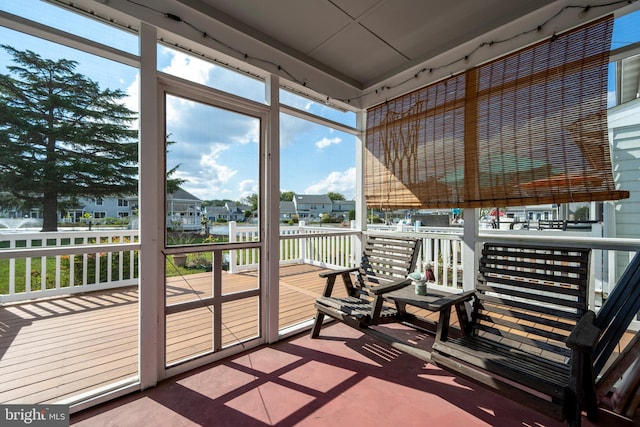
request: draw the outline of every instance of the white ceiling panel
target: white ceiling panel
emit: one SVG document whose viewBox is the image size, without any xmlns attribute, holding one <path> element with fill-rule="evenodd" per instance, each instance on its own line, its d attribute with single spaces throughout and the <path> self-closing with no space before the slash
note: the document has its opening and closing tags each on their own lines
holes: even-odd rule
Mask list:
<svg viewBox="0 0 640 427">
<path fill-rule="evenodd" d="M 362 27 L 354 24 L 337 34 L 313 52 L 312 57 L 331 68 L 339 70 L 358 82 L 367 82 L 371 76 L 386 70 L 390 67 L 397 67 L 406 62 L 406 58 Z M 364 50 L 362 46 L 368 46 Z"/>
<path fill-rule="evenodd" d="M 503 0 L 322 0 L 190 0 L 183 3 L 191 5 L 199 3 L 204 4 L 212 17 L 223 21 L 228 17 L 227 23 L 232 27 L 236 21 L 252 29 L 252 36 L 270 45 L 276 45 L 300 59 L 307 58 L 320 61 L 337 76 L 345 75 L 361 87 L 369 86 L 404 67 L 409 67 L 496 28 L 530 12 L 558 1 L 554 0 L 529 0 L 525 1 Z"/>
<path fill-rule="evenodd" d="M 205 0 L 203 2 L 264 34 L 268 37 L 276 40 L 304 54 L 308 53 L 351 22 L 348 16 L 326 0 L 318 1 L 282 0 L 269 1 L 259 0 L 224 1 L 213 1 Z"/>
<path fill-rule="evenodd" d="M 229 61 L 235 65 L 240 61 L 279 75 L 306 90 L 311 90 L 339 101 L 348 99 L 358 107 L 367 107 L 499 56 L 622 8 L 638 8 L 640 3 L 610 2 L 603 0 L 255 0 L 140 0 L 133 2 L 122 0 L 100 1 L 106 8 L 115 8 L 132 14 L 159 27 L 165 37 L 174 32 L 183 37 L 178 43 L 198 51 L 200 43 L 229 56 Z M 171 21 L 162 16 L 162 12 L 178 13 L 182 21 Z M 194 29 L 205 31 L 216 38 L 209 40 L 194 35 Z M 75 0 L 84 3 L 90 0 Z"/>
</svg>

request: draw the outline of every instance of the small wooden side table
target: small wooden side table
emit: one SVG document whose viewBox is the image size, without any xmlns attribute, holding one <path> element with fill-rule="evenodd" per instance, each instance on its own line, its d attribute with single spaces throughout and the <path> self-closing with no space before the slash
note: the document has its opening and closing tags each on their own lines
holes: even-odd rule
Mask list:
<svg viewBox="0 0 640 427">
<path fill-rule="evenodd" d="M 402 321 L 425 330 L 432 331 L 435 322 L 430 322 L 426 319 L 406 311 L 406 306 L 412 306 L 434 312 L 440 312 L 440 319 L 437 323 L 437 328 L 441 328 L 450 323 L 449 320 L 452 306 L 455 307 L 460 327 L 461 333 L 465 335 L 469 322 L 464 301 L 468 299 L 468 296 L 474 294 L 473 290 L 460 293 L 449 293 L 437 290 L 427 288 L 427 295 L 418 295 L 415 293 L 414 286 L 408 286 L 401 289 L 385 294 L 386 298 L 394 302 L 398 311 L 399 316 Z"/>
</svg>

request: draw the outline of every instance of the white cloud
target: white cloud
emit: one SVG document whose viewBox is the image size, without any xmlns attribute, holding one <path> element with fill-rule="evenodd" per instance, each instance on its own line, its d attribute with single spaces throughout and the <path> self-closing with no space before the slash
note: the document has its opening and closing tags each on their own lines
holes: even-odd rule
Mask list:
<svg viewBox="0 0 640 427">
<path fill-rule="evenodd" d="M 210 72 L 215 68 L 215 65 L 192 56 L 187 55 L 181 52 L 172 50 L 167 50 L 171 58 L 170 64 L 160 70 L 164 72 L 200 84 L 207 84 Z M 166 113 L 166 120 L 170 123 L 175 123 L 183 121 L 183 117 L 187 117 L 196 104 L 195 102 L 179 97 L 171 97 L 171 102 L 165 103 Z"/>
<path fill-rule="evenodd" d="M 304 191 L 305 194 L 325 194 L 329 192 L 337 192 L 343 194 L 348 199 L 353 199 L 355 196 L 356 170 L 354 166 L 343 172 L 338 171 L 334 171 L 320 181 L 307 187 Z"/>
<path fill-rule="evenodd" d="M 123 102 L 127 108 L 133 111 L 139 112 L 139 96 L 140 78 L 140 74 L 136 73 L 135 77 L 131 84 L 125 89 L 126 96 L 123 100 Z M 138 114 L 136 114 L 136 118 L 130 125 L 131 129 L 139 130 L 139 121 Z"/>
<path fill-rule="evenodd" d="M 281 114 L 280 129 L 280 147 L 284 148 L 295 144 L 296 138 L 300 138 L 300 135 L 304 135 L 313 132 L 313 124 L 307 120 L 303 120 L 287 114 Z"/>
<path fill-rule="evenodd" d="M 238 129 L 239 133 L 244 127 L 244 133 L 241 133 L 229 135 L 230 139 L 241 144 L 247 144 L 252 142 L 259 145 L 260 125 L 260 120 L 254 120 L 246 121 L 244 120 L 239 123 Z"/>
<path fill-rule="evenodd" d="M 198 197 L 204 200 L 216 198 L 223 198 L 231 192 L 225 187 L 239 171 L 219 163 L 220 152 L 221 153 L 231 148 L 228 144 L 214 143 L 209 146 L 209 152 L 200 156 L 198 168 L 192 168 L 186 167 L 183 163 L 176 172 L 174 178 L 186 180 L 181 186 L 186 190 Z"/>
<path fill-rule="evenodd" d="M 247 179 L 240 182 L 238 186 L 240 193 L 240 199 L 242 199 L 253 194 L 257 194 L 259 189 L 258 185 L 255 181 L 251 179 Z"/>
<path fill-rule="evenodd" d="M 228 150 L 230 146 L 225 144 L 215 143 L 210 146 L 210 152 L 201 156 L 200 163 L 202 174 L 213 180 L 214 183 L 227 183 L 238 171 L 218 163 L 219 156 L 221 152 Z"/>
<path fill-rule="evenodd" d="M 181 98 L 170 96 L 165 103 L 165 114 L 167 123 L 180 123 L 183 121 L 182 116 L 188 116 L 187 109 L 194 105 L 192 101 Z"/>
<path fill-rule="evenodd" d="M 162 69 L 162 71 L 199 84 L 206 84 L 209 79 L 209 74 L 215 66 L 211 63 L 178 51 L 170 50 L 172 57 L 170 64 Z"/>
<path fill-rule="evenodd" d="M 338 144 L 343 141 L 342 140 L 341 138 L 337 137 L 329 139 L 325 137 L 320 140 L 315 143 L 315 144 L 318 149 L 322 149 L 327 147 L 333 144 Z"/>
</svg>

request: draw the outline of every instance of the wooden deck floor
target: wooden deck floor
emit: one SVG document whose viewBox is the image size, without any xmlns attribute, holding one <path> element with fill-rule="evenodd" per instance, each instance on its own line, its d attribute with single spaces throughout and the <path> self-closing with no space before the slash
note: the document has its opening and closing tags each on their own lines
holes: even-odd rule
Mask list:
<svg viewBox="0 0 640 427">
<path fill-rule="evenodd" d="M 64 402 L 76 396 L 132 378 L 137 374 L 138 342 L 138 288 L 124 288 L 9 305 L 0 308 L 0 403 L 43 403 Z M 322 269 L 307 265 L 282 267 L 280 281 L 280 327 L 288 327 L 312 318 L 315 314 L 313 302 L 323 289 L 324 281 L 317 275 Z M 211 313 L 205 308 L 171 316 L 167 321 L 167 358 L 169 362 L 199 353 L 211 348 Z M 223 307 L 223 346 L 258 334 L 258 297 L 254 300 L 225 303 Z M 210 272 L 196 275 L 172 278 L 167 285 L 167 300 L 169 304 L 211 294 Z M 258 287 L 256 273 L 230 274 L 223 272 L 223 289 L 225 293 Z"/>
<path fill-rule="evenodd" d="M 118 383 L 133 380 L 137 374 L 138 346 L 138 296 L 137 287 L 118 289 L 9 305 L 0 307 L 0 403 L 69 403 L 85 393 L 91 393 Z M 322 269 L 308 265 L 281 267 L 280 282 L 280 327 L 284 328 L 314 318 L 313 302 L 325 286 L 318 274 Z M 167 359 L 169 363 L 210 350 L 212 346 L 212 314 L 206 307 L 172 315 L 167 320 Z M 231 345 L 258 335 L 258 298 L 223 304 L 222 345 Z M 168 304 L 211 295 L 210 272 L 170 279 L 167 288 Z M 252 289 L 257 286 L 257 274 L 251 272 L 231 275 L 223 272 L 223 293 Z M 623 349 L 631 335 L 629 333 L 622 344 Z M 426 312 L 411 311 L 426 317 Z M 343 291 L 339 285 L 333 292 Z"/>
</svg>

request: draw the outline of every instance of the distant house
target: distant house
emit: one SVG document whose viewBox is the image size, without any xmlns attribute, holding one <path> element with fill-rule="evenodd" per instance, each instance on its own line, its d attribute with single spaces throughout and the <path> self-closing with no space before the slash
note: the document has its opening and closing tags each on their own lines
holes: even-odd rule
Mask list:
<svg viewBox="0 0 640 427">
<path fill-rule="evenodd" d="M 280 201 L 280 205 L 279 209 L 280 219 L 282 221 L 287 221 L 293 219 L 297 215 L 295 205 L 293 201 Z"/>
<path fill-rule="evenodd" d="M 59 219 L 64 222 L 77 222 L 83 219 L 84 215 L 88 213 L 91 219 L 97 222 L 105 218 L 124 218 L 137 216 L 139 203 L 137 195 L 136 196 L 95 198 L 81 198 L 76 206 L 67 210 L 65 216 Z M 199 229 L 201 225 L 201 208 L 202 200 L 180 187 L 176 192 L 167 195 L 167 228 L 177 224 L 188 230 Z"/>
<path fill-rule="evenodd" d="M 229 209 L 225 206 L 208 206 L 205 213 L 208 220 L 214 222 L 218 222 L 229 221 Z"/>
<path fill-rule="evenodd" d="M 240 222 L 245 220 L 245 212 L 253 210 L 251 206 L 243 204 L 239 204 L 234 202 L 226 202 L 224 206 L 210 206 L 206 208 L 205 214 L 208 219 L 213 222 L 222 221 L 235 221 Z"/>
<path fill-rule="evenodd" d="M 90 219 L 98 222 L 107 218 L 127 218 L 133 215 L 132 208 L 132 200 L 136 200 L 129 197 L 107 197 L 103 198 L 80 198 L 77 204 L 66 209 L 64 215 L 59 214 L 59 222 L 80 222 L 85 218 L 85 214 L 89 214 Z"/>
<path fill-rule="evenodd" d="M 167 195 L 166 205 L 167 219 L 167 227 L 172 227 L 177 223 L 183 230 L 199 230 L 202 226 L 201 220 L 202 210 L 202 200 L 182 188 L 178 188 L 177 192 Z"/>
<path fill-rule="evenodd" d="M 245 221 L 247 211 L 252 211 L 252 206 L 233 202 L 226 202 L 224 206 L 210 206 L 203 208 L 201 199 L 180 187 L 176 192 L 167 196 L 167 227 L 177 224 L 187 230 L 196 230 L 202 227 L 202 216 L 213 222 Z M 122 218 L 137 217 L 139 204 L 138 196 L 129 196 L 94 198 L 80 198 L 75 205 L 67 208 L 64 214 L 59 214 L 59 222 L 75 223 L 85 220 L 86 213 L 94 223 L 100 223 L 107 218 Z M 287 221 L 296 217 L 300 220 L 311 222 L 318 222 L 323 214 L 327 214 L 334 218 L 348 219 L 349 211 L 355 210 L 355 201 L 351 200 L 332 201 L 327 195 L 295 195 L 293 201 L 280 201 L 280 221 Z M 42 218 L 38 210 L 26 213 L 13 210 L 1 213 L 0 217 L 17 218 L 23 218 L 27 215 L 32 218 Z"/>
<path fill-rule="evenodd" d="M 5 209 L 0 207 L 0 218 L 20 219 L 29 218 L 36 219 L 41 218 L 41 214 L 39 209 L 35 208 L 28 211 L 23 211 L 19 209 L 15 208 L 9 208 Z M 9 197 L 12 195 L 8 192 L 0 191 L 0 197 Z"/>
<path fill-rule="evenodd" d="M 251 211 L 252 207 L 248 205 L 242 204 L 237 204 L 233 202 L 227 202 L 225 205 L 229 213 L 228 221 L 244 221 L 245 217 L 245 211 Z"/>
<path fill-rule="evenodd" d="M 611 148 L 612 164 L 616 177 L 616 186 L 630 191 L 630 198 L 616 201 L 614 205 L 605 207 L 611 215 L 606 226 L 615 237 L 640 238 L 640 217 L 638 213 L 640 209 L 640 181 L 639 177 L 640 161 L 640 126 L 638 119 L 640 112 L 640 99 L 634 96 L 637 92 L 637 85 L 634 90 L 622 99 L 622 103 L 608 110 L 609 130 Z M 616 253 L 617 271 L 622 272 L 627 264 L 629 259 L 627 254 L 620 251 Z M 628 65 L 630 67 L 635 64 L 637 70 L 638 59 Z M 635 70 L 636 81 L 638 81 L 638 74 Z M 631 84 L 630 89 L 635 88 Z"/>
<path fill-rule="evenodd" d="M 332 206 L 331 216 L 336 218 L 343 217 L 345 221 L 349 219 L 349 212 L 355 210 L 355 201 L 351 200 L 352 201 L 344 200 L 340 200 L 336 201 L 333 201 Z"/>
<path fill-rule="evenodd" d="M 514 220 L 523 222 L 526 221 L 551 220 L 557 220 L 559 217 L 559 209 L 558 205 L 548 204 L 543 204 L 543 205 L 512 207 L 507 208 L 505 211 L 507 218 L 513 218 Z"/>
<path fill-rule="evenodd" d="M 64 223 L 71 223 L 80 222 L 88 218 L 95 223 L 99 223 L 108 218 L 125 218 L 136 216 L 139 203 L 137 195 L 131 196 L 102 197 L 92 198 L 87 197 L 79 198 L 75 204 L 70 204 L 62 198 L 61 203 L 67 204 L 63 213 L 58 213 L 58 221 Z M 203 201 L 180 187 L 176 192 L 167 196 L 167 210 L 168 224 L 172 219 L 187 223 L 200 224 L 201 206 Z M 0 217 L 19 217 L 42 218 L 40 210 L 35 209 L 29 212 L 23 212 L 15 210 L 0 213 Z"/>
<path fill-rule="evenodd" d="M 326 195 L 294 195 L 293 201 L 299 220 L 307 220 L 320 218 L 322 214 L 326 213 L 331 214 L 333 206 L 332 200 Z"/>
</svg>

